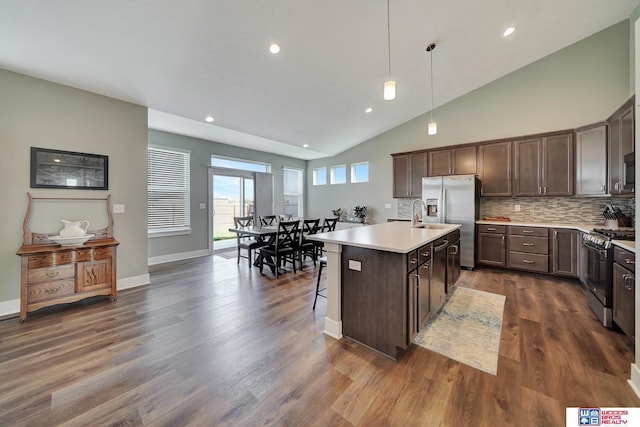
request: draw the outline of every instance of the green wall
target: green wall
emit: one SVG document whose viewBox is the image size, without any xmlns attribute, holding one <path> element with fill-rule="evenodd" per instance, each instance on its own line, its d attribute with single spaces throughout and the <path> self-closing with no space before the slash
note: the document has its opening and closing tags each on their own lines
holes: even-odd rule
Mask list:
<svg viewBox="0 0 640 427">
<path fill-rule="evenodd" d="M 104 197 L 111 193 L 113 203 L 125 204 L 125 213 L 115 215 L 114 234 L 121 244 L 118 249 L 118 280 L 147 275 L 146 196 L 147 111 L 144 107 L 3 70 L 0 70 L 0 139 L 3 151 L 0 179 L 3 184 L 0 188 L 1 211 L 0 232 L 0 315 L 13 307 L 20 294 L 20 259 L 15 253 L 22 243 L 22 224 L 27 205 L 26 192 L 30 191 L 34 197 Z M 108 155 L 110 164 L 109 191 L 30 189 L 30 146 Z M 81 211 L 76 219 L 83 219 Z"/>
<path fill-rule="evenodd" d="M 444 146 L 572 128 L 604 120 L 629 98 L 630 64 L 629 56 L 630 37 L 629 22 L 625 20 L 596 34 L 552 54 L 444 105 L 434 110 L 433 115 L 438 124 L 438 135 L 427 137 L 428 114 L 420 116 L 336 156 L 308 162 L 308 214 L 312 216 L 327 216 L 331 208 L 340 207 L 352 208 L 359 203 L 373 207 L 372 222 L 382 222 L 388 216 L 396 216 L 396 202 L 392 197 L 392 153 Z M 317 167 L 351 163 L 359 161 L 370 161 L 370 182 L 366 184 L 355 184 L 316 186 L 311 185 L 312 170 Z"/>
</svg>

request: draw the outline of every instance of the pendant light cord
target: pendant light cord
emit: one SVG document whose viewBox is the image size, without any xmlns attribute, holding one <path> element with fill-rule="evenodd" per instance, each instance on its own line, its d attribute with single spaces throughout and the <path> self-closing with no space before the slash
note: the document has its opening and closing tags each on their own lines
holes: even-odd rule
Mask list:
<svg viewBox="0 0 640 427">
<path fill-rule="evenodd" d="M 428 46 L 426 50 L 430 53 L 430 75 L 431 97 L 431 103 L 430 118 L 430 122 L 433 122 L 433 97 L 434 99 L 433 92 L 433 61 L 432 54 L 433 56 L 433 51 L 435 48 L 435 43 L 433 43 Z"/>
<path fill-rule="evenodd" d="M 387 0 L 387 20 L 388 50 L 388 80 L 391 80 L 390 71 L 391 71 L 390 46 L 390 0 Z"/>
</svg>

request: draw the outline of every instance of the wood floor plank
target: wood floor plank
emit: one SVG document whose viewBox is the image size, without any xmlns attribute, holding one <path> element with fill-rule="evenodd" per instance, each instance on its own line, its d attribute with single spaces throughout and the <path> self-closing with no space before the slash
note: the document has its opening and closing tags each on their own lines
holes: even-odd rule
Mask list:
<svg viewBox="0 0 640 427">
<path fill-rule="evenodd" d="M 319 298 L 316 310 L 312 310 L 317 269 L 309 261 L 303 272 L 284 274 L 278 278 L 216 255 L 150 267 L 151 285 L 120 292 L 116 303 L 103 298 L 60 307 L 52 307 L 33 314 L 21 325 L 15 318 L 0 322 L 0 426 L 99 425 L 216 426 L 302 425 L 313 426 L 407 425 L 412 426 L 563 426 L 566 406 L 640 406 L 640 401 L 627 384 L 634 357 L 634 343 L 618 331 L 604 328 L 590 310 L 578 282 L 490 269 L 462 272 L 458 285 L 506 296 L 497 375 L 490 375 L 425 349 L 413 345 L 395 362 L 347 339 L 338 341 L 323 334 L 326 300 Z"/>
</svg>

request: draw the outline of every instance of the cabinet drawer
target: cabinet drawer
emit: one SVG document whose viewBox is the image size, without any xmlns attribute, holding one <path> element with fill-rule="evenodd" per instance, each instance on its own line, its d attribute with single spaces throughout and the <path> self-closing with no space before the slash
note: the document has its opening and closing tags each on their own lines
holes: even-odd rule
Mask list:
<svg viewBox="0 0 640 427">
<path fill-rule="evenodd" d="M 408 253 L 407 262 L 407 271 L 410 272 L 414 270 L 418 265 L 418 251 L 420 250 L 414 250 Z"/>
<path fill-rule="evenodd" d="M 509 268 L 519 269 L 546 273 L 548 270 L 548 255 L 533 254 L 517 252 L 509 252 Z"/>
<path fill-rule="evenodd" d="M 624 267 L 635 273 L 635 254 L 629 251 L 620 248 L 614 245 L 614 261 Z"/>
<path fill-rule="evenodd" d="M 75 274 L 75 269 L 73 264 L 64 265 L 56 267 L 32 269 L 28 271 L 28 284 L 34 284 L 70 278 L 73 280 Z"/>
<path fill-rule="evenodd" d="M 432 246 L 431 244 L 427 244 L 422 247 L 418 250 L 418 263 L 421 265 L 427 261 L 431 260 L 431 254 Z"/>
<path fill-rule="evenodd" d="M 28 286 L 27 293 L 27 300 L 29 304 L 35 303 L 43 301 L 57 299 L 66 296 L 73 295 L 75 291 L 75 282 L 73 277 L 44 283 L 31 284 Z"/>
<path fill-rule="evenodd" d="M 44 267 L 50 267 L 54 266 L 59 265 L 69 264 L 73 262 L 73 251 L 66 251 L 64 252 L 55 252 L 39 255 L 33 255 L 29 257 L 29 269 L 39 268 Z"/>
<path fill-rule="evenodd" d="M 534 237 L 514 235 L 509 235 L 509 250 L 514 251 L 537 254 L 542 254 L 546 255 L 549 253 L 548 242 L 548 237 Z"/>
<path fill-rule="evenodd" d="M 505 234 L 506 232 L 506 226 L 502 225 L 489 225 L 481 224 L 483 225 L 478 225 L 478 233 L 499 234 Z"/>
<path fill-rule="evenodd" d="M 75 261 L 79 262 L 83 262 L 96 260 L 107 259 L 113 256 L 113 247 L 98 247 L 96 248 L 92 248 L 80 249 L 76 251 Z"/>
<path fill-rule="evenodd" d="M 548 237 L 548 229 L 545 227 L 532 227 L 514 226 L 510 226 L 509 231 L 510 235 L 536 236 L 541 237 Z"/>
</svg>

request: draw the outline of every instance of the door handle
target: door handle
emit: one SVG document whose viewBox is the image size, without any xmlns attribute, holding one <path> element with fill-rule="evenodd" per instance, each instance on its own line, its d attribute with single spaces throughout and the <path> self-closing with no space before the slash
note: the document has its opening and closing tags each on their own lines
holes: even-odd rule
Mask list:
<svg viewBox="0 0 640 427">
<path fill-rule="evenodd" d="M 534 264 L 534 261 L 523 259 L 523 261 L 522 262 L 526 264 Z"/>
<path fill-rule="evenodd" d="M 526 246 L 534 246 L 534 245 L 533 243 L 529 243 L 525 242 L 521 245 Z"/>
</svg>

